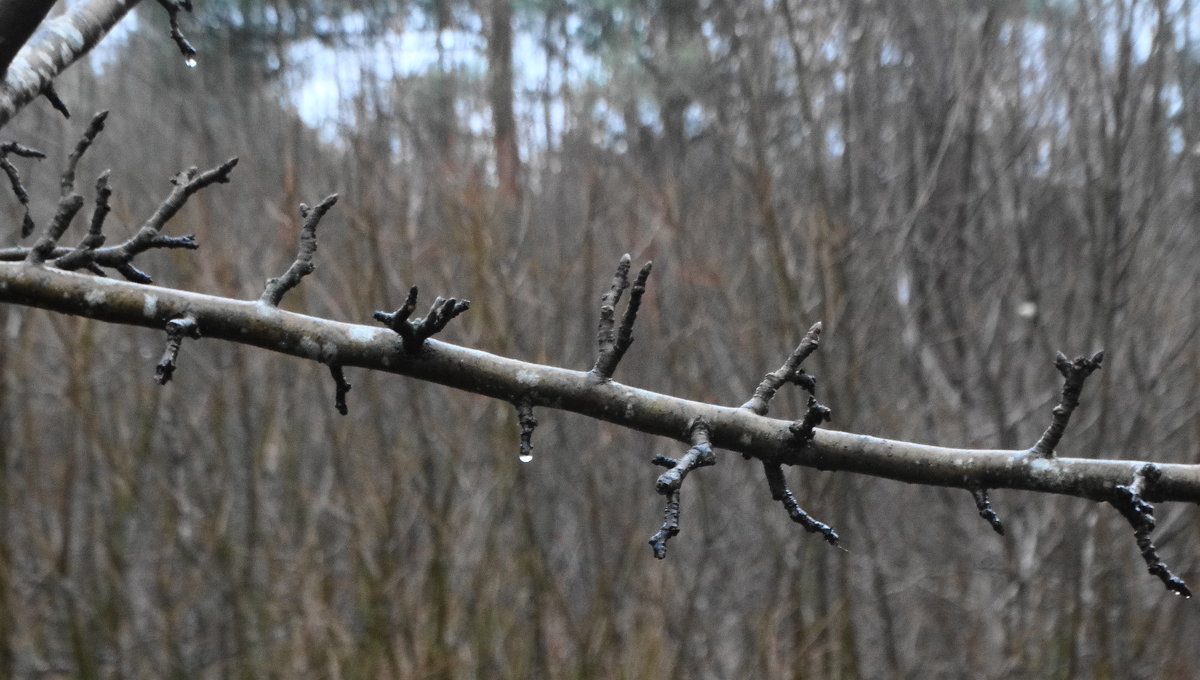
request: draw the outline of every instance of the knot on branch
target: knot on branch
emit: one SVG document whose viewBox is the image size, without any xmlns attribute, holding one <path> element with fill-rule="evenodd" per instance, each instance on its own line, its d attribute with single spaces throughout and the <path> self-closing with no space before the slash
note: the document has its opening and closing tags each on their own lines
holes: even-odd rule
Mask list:
<svg viewBox="0 0 1200 680">
<path fill-rule="evenodd" d="M 816 379 L 801 367 L 801 363 L 818 348 L 823 327 L 821 322 L 816 322 L 808 331 L 798 346 L 791 353 L 780 368 L 773 372 L 766 374 L 751 399 L 740 407 L 761 415 L 768 415 L 769 403 L 780 387 L 786 383 L 795 384 L 815 396 Z"/>
<path fill-rule="evenodd" d="M 639 272 L 633 284 L 625 312 L 618 327 L 615 320 L 615 311 L 625 289 L 630 287 L 628 276 L 631 265 L 631 256 L 625 253 L 620 260 L 609 289 L 601 298 L 600 320 L 598 326 L 598 354 L 597 359 L 590 373 L 602 382 L 610 380 L 618 364 L 633 341 L 632 331 L 652 267 L 652 262 L 646 262 Z"/>
<path fill-rule="evenodd" d="M 1037 458 L 1051 458 L 1063 435 L 1072 414 L 1078 404 L 1084 382 L 1094 371 L 1100 368 L 1104 355 L 1103 351 L 1098 351 L 1091 357 L 1079 357 L 1071 361 L 1061 352 L 1056 353 L 1055 366 L 1065 379 L 1059 403 L 1052 409 L 1052 423 L 1026 455 Z"/>
<path fill-rule="evenodd" d="M 1191 593 L 1185 582 L 1173 574 L 1165 563 L 1159 558 L 1156 547 L 1150 536 L 1156 524 L 1153 514 L 1154 509 L 1152 505 L 1144 500 L 1146 487 L 1154 483 L 1161 475 L 1161 471 L 1155 464 L 1145 464 L 1135 473 L 1133 481 L 1129 486 L 1116 485 L 1113 497 L 1109 501 L 1127 520 L 1131 524 L 1140 553 L 1148 568 L 1149 573 L 1159 578 L 1167 589 L 1175 594 L 1190 598 Z"/>
<path fill-rule="evenodd" d="M 316 267 L 314 258 L 317 248 L 316 229 L 321 220 L 338 199 L 338 194 L 331 194 L 311 209 L 304 203 L 300 204 L 299 211 L 303 220 L 297 257 L 282 276 L 269 279 L 259 301 L 277 307 L 284 295 L 301 282 L 302 278 L 312 273 Z"/>
<path fill-rule="evenodd" d="M 194 316 L 191 314 L 170 320 L 166 325 L 166 346 L 160 362 L 156 366 L 156 380 L 161 386 L 170 381 L 176 368 L 176 362 L 184 337 L 196 339 L 201 337 L 200 329 Z"/>
<path fill-rule="evenodd" d="M 689 428 L 689 436 L 692 446 L 683 456 L 677 459 L 659 455 L 652 459 L 652 464 L 668 468 L 667 472 L 659 476 L 655 484 L 657 493 L 666 497 L 666 507 L 664 511 L 664 521 L 660 528 L 649 540 L 655 557 L 659 559 L 665 558 L 667 541 L 679 533 L 680 505 L 680 491 L 683 481 L 690 472 L 698 468 L 715 465 L 716 458 L 709 440 L 710 434 L 710 427 L 702 418 L 695 418 Z"/>
<path fill-rule="evenodd" d="M 442 330 L 450 321 L 468 309 L 470 305 L 469 300 L 448 299 L 437 297 L 426 316 L 422 318 L 409 319 L 415 309 L 418 296 L 418 286 L 412 286 L 403 306 L 391 313 L 375 311 L 372 317 L 400 335 L 403 348 L 406 352 L 415 353 L 423 346 L 425 340 Z"/>
</svg>

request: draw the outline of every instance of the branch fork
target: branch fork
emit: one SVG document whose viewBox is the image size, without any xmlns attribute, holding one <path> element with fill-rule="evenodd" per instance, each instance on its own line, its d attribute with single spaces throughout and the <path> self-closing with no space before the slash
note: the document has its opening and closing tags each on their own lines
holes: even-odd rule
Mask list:
<svg viewBox="0 0 1200 680">
<path fill-rule="evenodd" d="M 680 491 L 683 481 L 690 472 L 698 468 L 716 465 L 716 458 L 710 440 L 710 426 L 701 418 L 695 418 L 689 428 L 689 436 L 692 446 L 683 456 L 677 459 L 659 455 L 652 459 L 652 464 L 670 468 L 656 479 L 656 491 L 667 498 L 664 513 L 664 521 L 660 528 L 649 540 L 654 556 L 659 559 L 665 558 L 667 541 L 679 533 L 680 505 Z"/>
<path fill-rule="evenodd" d="M 437 297 L 425 317 L 410 319 L 411 314 L 415 311 L 418 294 L 418 286 L 412 286 L 403 306 L 391 313 L 380 311 L 374 312 L 373 318 L 400 335 L 403 349 L 409 353 L 417 353 L 427 339 L 443 329 L 453 319 L 467 310 L 470 305 L 469 300 Z"/>
<path fill-rule="evenodd" d="M 598 327 L 598 356 L 590 374 L 600 382 L 606 382 L 610 380 L 618 364 L 634 340 L 632 331 L 652 267 L 651 261 L 645 263 L 634 280 L 625 312 L 618 326 L 615 320 L 615 310 L 625 290 L 630 287 L 628 276 L 632 262 L 630 254 L 624 254 L 620 260 L 609 289 L 601 298 L 600 319 Z"/>
</svg>

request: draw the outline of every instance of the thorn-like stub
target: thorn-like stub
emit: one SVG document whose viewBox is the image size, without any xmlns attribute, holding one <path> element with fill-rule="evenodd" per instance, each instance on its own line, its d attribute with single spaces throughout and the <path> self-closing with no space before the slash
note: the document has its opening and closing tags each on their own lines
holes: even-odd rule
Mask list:
<svg viewBox="0 0 1200 680">
<path fill-rule="evenodd" d="M 442 330 L 452 320 L 470 308 L 470 300 L 437 297 L 425 318 L 409 319 L 415 309 L 418 293 L 418 286 L 412 286 L 403 305 L 394 312 L 375 311 L 372 317 L 400 335 L 403 349 L 409 353 L 416 353 L 423 347 L 425 340 Z"/>
<path fill-rule="evenodd" d="M 1052 458 L 1056 448 L 1060 442 L 1072 414 L 1079 403 L 1084 382 L 1094 371 L 1100 369 L 1105 353 L 1101 350 L 1096 352 L 1090 357 L 1079 357 L 1072 361 L 1061 352 L 1056 352 L 1054 364 L 1064 379 L 1060 401 L 1052 408 L 1052 423 L 1026 455 L 1032 458 Z"/>
</svg>

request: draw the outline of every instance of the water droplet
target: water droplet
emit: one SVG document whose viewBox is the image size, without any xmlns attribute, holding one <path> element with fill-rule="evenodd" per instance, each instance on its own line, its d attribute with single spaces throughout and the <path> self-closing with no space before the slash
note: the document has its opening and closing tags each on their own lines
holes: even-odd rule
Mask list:
<svg viewBox="0 0 1200 680">
<path fill-rule="evenodd" d="M 519 455 L 519 461 L 523 463 L 527 463 L 532 462 L 533 458 L 532 454 L 528 453 L 523 453 Z"/>
<path fill-rule="evenodd" d="M 188 56 L 185 60 L 185 65 L 189 68 L 196 68 L 198 62 L 194 57 Z"/>
</svg>

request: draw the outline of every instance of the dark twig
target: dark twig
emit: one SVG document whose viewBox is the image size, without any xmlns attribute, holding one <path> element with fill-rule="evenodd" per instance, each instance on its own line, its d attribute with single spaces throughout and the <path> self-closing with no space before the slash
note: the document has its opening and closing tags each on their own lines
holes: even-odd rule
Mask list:
<svg viewBox="0 0 1200 680">
<path fill-rule="evenodd" d="M 620 261 L 609 290 L 602 297 L 598 336 L 599 353 L 591 373 L 602 381 L 610 380 L 618 364 L 633 341 L 632 331 L 640 305 L 652 267 L 652 262 L 647 262 L 640 270 L 633 284 L 625 312 L 618 327 L 615 321 L 615 309 L 625 289 L 629 287 L 628 274 L 631 264 L 630 254 L 625 254 Z"/>
<path fill-rule="evenodd" d="M 195 317 L 191 315 L 170 320 L 166 325 L 167 340 L 163 355 L 156 367 L 156 380 L 161 386 L 170 381 L 176 368 L 176 362 L 184 337 L 199 338 L 201 334 Z"/>
<path fill-rule="evenodd" d="M 178 15 L 181 10 L 191 13 L 192 7 L 190 0 L 159 0 L 159 4 L 168 12 L 170 28 L 170 35 L 185 58 L 185 63 L 190 67 L 194 67 L 196 63 L 195 56 L 197 52 L 183 34 L 178 22 Z"/>
<path fill-rule="evenodd" d="M 518 423 L 521 429 L 519 451 L 519 461 L 524 462 L 531 462 L 533 458 L 532 433 L 538 424 L 538 420 L 533 413 L 533 405 L 531 399 L 527 396 L 514 403 L 518 416 Z"/>
<path fill-rule="evenodd" d="M 967 488 L 971 493 L 973 497 L 980 516 L 989 522 L 992 528 L 1000 535 L 1004 535 L 1004 529 L 1001 521 L 997 514 L 991 506 L 987 490 L 979 487 L 972 486 Z"/>
<path fill-rule="evenodd" d="M 24 209 L 21 232 L 21 238 L 27 238 L 33 231 L 35 226 L 29 211 L 29 195 L 22 183 L 20 173 L 8 158 L 9 154 L 27 158 L 41 159 L 47 157 L 43 152 L 21 145 L 16 142 L 7 142 L 0 145 L 0 168 L 5 174 L 16 197 Z"/>
<path fill-rule="evenodd" d="M 793 494 L 786 486 L 786 482 L 781 465 L 773 462 L 763 461 L 762 464 L 770 492 L 773 500 L 781 501 L 786 509 L 790 518 L 809 532 L 822 534 L 827 542 L 832 545 L 838 546 L 839 536 L 832 528 L 816 520 L 800 508 Z"/>
<path fill-rule="evenodd" d="M 72 118 L 68 108 L 59 96 L 53 84 L 50 80 L 42 90 L 42 94 L 49 102 L 54 109 L 58 111 L 67 119 Z"/>
<path fill-rule="evenodd" d="M 1156 524 L 1153 514 L 1154 507 L 1143 499 L 1147 486 L 1153 484 L 1161 475 L 1161 471 L 1155 464 L 1145 464 L 1135 473 L 1133 481 L 1129 486 L 1117 485 L 1115 497 L 1109 501 L 1129 522 L 1134 530 L 1135 538 L 1143 559 L 1147 565 L 1149 573 L 1159 578 L 1167 589 L 1175 594 L 1190 598 L 1192 594 L 1184 581 L 1173 574 L 1165 563 L 1161 561 L 1150 535 Z"/>
<path fill-rule="evenodd" d="M 1029 456 L 1039 458 L 1051 458 L 1063 435 L 1072 413 L 1078 405 L 1083 383 L 1092 372 L 1100 368 L 1103 357 L 1103 351 L 1098 351 L 1091 358 L 1079 357 L 1072 362 L 1060 352 L 1056 353 L 1055 363 L 1056 367 L 1065 379 L 1060 402 L 1054 408 L 1052 422 L 1037 442 L 1028 452 Z"/>
<path fill-rule="evenodd" d="M 350 391 L 351 386 L 345 379 L 342 365 L 337 363 L 330 363 L 328 366 L 336 387 L 335 404 L 336 410 L 343 416 L 348 414 L 348 407 L 346 399 L 346 394 Z"/>
<path fill-rule="evenodd" d="M 425 340 L 443 329 L 455 317 L 469 309 L 469 300 L 446 299 L 441 297 L 436 298 L 426 317 L 408 320 L 415 308 L 419 289 L 414 285 L 410 290 L 404 305 L 392 313 L 378 311 L 374 312 L 373 317 L 400 335 L 404 350 L 411 353 L 419 351 Z"/>
<path fill-rule="evenodd" d="M 680 505 L 680 491 L 684 478 L 694 469 L 713 465 L 717 462 L 709 439 L 710 433 L 709 425 L 702 419 L 698 418 L 693 420 L 689 428 L 689 436 L 692 446 L 683 456 L 678 459 L 662 456 L 656 456 L 651 463 L 669 469 L 656 480 L 656 491 L 667 498 L 663 525 L 649 540 L 655 557 L 659 559 L 665 558 L 667 541 L 679 533 Z"/>
<path fill-rule="evenodd" d="M 331 194 L 310 210 L 306 204 L 300 204 L 300 214 L 304 220 L 301 230 L 298 253 L 296 258 L 282 276 L 268 279 L 265 289 L 260 297 L 260 301 L 273 306 L 277 306 L 285 294 L 297 285 L 303 278 L 315 270 L 314 255 L 317 249 L 316 229 L 320 221 L 337 200 L 338 194 Z"/>
<path fill-rule="evenodd" d="M 55 215 L 42 236 L 26 256 L 26 261 L 32 263 L 42 263 L 52 256 L 63 234 L 84 204 L 84 199 L 75 190 L 75 180 L 79 162 L 103 129 L 108 112 L 103 110 L 95 115 L 68 157 L 66 165 L 60 180 L 60 197 Z"/>
<path fill-rule="evenodd" d="M 767 415 L 770 401 L 782 385 L 790 382 L 798 385 L 811 394 L 815 394 L 815 378 L 805 372 L 800 366 L 805 359 L 818 349 L 822 330 L 822 322 L 817 322 L 809 330 L 800 343 L 778 370 L 765 375 L 760 385 L 756 388 L 754 396 L 741 407 L 750 410 L 759 415 Z"/>
</svg>

